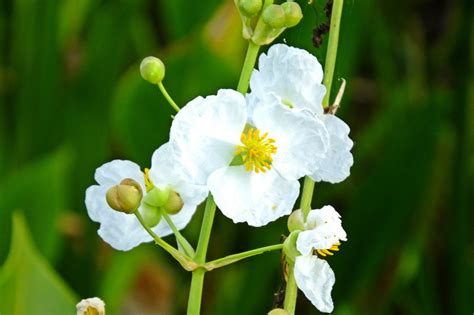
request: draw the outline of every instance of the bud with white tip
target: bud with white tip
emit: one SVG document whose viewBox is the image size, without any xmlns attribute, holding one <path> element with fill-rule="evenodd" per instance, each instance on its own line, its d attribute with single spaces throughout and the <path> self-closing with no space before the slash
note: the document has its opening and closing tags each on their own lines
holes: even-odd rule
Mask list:
<svg viewBox="0 0 474 315">
<path fill-rule="evenodd" d="M 90 298 L 82 300 L 76 305 L 77 313 L 77 315 L 105 315 L 105 306 L 104 302 L 100 299 L 96 297 L 92 298 Z"/>
</svg>

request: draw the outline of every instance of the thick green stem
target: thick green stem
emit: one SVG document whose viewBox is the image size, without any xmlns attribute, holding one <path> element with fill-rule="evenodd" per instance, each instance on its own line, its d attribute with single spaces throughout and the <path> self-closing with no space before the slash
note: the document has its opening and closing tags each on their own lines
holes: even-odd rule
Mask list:
<svg viewBox="0 0 474 315">
<path fill-rule="evenodd" d="M 276 250 L 280 250 L 283 248 L 283 244 L 276 244 L 278 245 L 273 245 L 259 248 L 240 253 L 226 256 L 222 258 L 205 263 L 203 266 L 207 271 L 210 271 L 236 262 L 244 259 L 267 252 Z"/>
<path fill-rule="evenodd" d="M 162 82 L 159 82 L 158 85 L 159 88 L 165 98 L 172 108 L 177 112 L 179 112 L 180 109 L 168 93 L 164 86 Z"/>
<path fill-rule="evenodd" d="M 295 313 L 297 296 L 297 292 L 298 290 L 294 276 L 294 272 L 293 267 L 290 267 L 289 270 L 288 279 L 286 284 L 285 293 L 284 308 L 289 314 L 290 315 L 294 315 Z"/>
<path fill-rule="evenodd" d="M 249 43 L 245 59 L 240 78 L 238 83 L 237 90 L 243 94 L 246 94 L 249 84 L 251 75 L 257 58 L 260 46 L 256 44 L 249 40 Z"/>
<path fill-rule="evenodd" d="M 338 45 L 340 25 L 343 5 L 343 0 L 334 0 L 331 17 L 328 47 L 326 55 L 325 69 L 324 67 L 325 74 L 323 82 L 327 91 L 323 101 L 323 107 L 328 108 L 336 61 Z M 293 266 L 290 266 L 285 295 L 284 308 L 291 315 L 295 314 L 295 310 L 297 295 L 297 289 L 294 277 Z M 311 208 L 311 203 L 315 184 L 313 180 L 308 177 L 305 177 L 300 206 L 306 220 L 306 218 Z"/>
</svg>

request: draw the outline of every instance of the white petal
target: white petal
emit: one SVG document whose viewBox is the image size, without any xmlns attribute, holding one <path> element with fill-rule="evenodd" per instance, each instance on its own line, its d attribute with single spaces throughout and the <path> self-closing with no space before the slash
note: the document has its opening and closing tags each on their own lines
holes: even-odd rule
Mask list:
<svg viewBox="0 0 474 315">
<path fill-rule="evenodd" d="M 321 84 L 323 76 L 322 66 L 314 56 L 302 49 L 292 47 L 282 44 L 272 45 L 267 54 L 261 54 L 259 60 L 259 70 L 254 70 L 251 78 L 250 85 L 253 94 L 263 100 L 268 93 L 273 93 L 280 98 L 291 102 L 295 108 L 304 108 L 309 109 L 316 114 L 323 114 L 322 100 L 326 91 L 325 87 Z"/>
<path fill-rule="evenodd" d="M 274 102 L 272 103 L 259 104 L 253 113 L 253 124 L 263 133 L 268 132 L 269 137 L 276 140 L 275 145 L 277 149 L 272 165 L 287 179 L 298 179 L 306 175 L 312 174 L 318 167 L 318 159 L 322 159 L 325 155 L 329 144 L 329 135 L 323 123 L 317 117 L 307 110 L 289 109 Z"/>
<path fill-rule="evenodd" d="M 343 228 L 339 213 L 331 206 L 324 206 L 323 208 L 309 211 L 306 226 L 306 230 L 299 233 L 297 241 L 297 248 L 300 253 L 304 255 L 310 254 L 315 249 L 330 249 L 335 244 L 341 241 L 347 241 L 347 234 Z"/>
<path fill-rule="evenodd" d="M 144 178 L 139 166 L 137 164 L 127 160 L 114 160 L 104 164 L 95 170 L 95 179 L 99 185 L 109 185 L 111 186 L 119 184 L 120 181 L 126 178 L 131 178 L 138 182 L 143 182 Z"/>
<path fill-rule="evenodd" d="M 309 177 L 316 181 L 324 181 L 332 183 L 338 183 L 347 178 L 350 174 L 350 169 L 353 164 L 353 157 L 350 151 L 353 147 L 353 143 L 349 136 L 350 129 L 345 122 L 334 115 L 321 115 L 320 117 L 323 121 L 330 136 L 330 144 L 326 157 L 320 160 L 320 166 L 318 170 Z"/>
<path fill-rule="evenodd" d="M 199 97 L 193 100 L 180 110 L 173 122 L 170 133 L 170 141 L 181 166 L 193 178 L 198 180 L 195 184 L 205 184 L 210 173 L 219 168 L 228 165 L 234 157 L 235 147 L 240 141 L 240 137 L 247 120 L 245 97 L 240 93 L 233 90 L 219 90 L 217 96 L 209 96 L 205 98 Z"/>
<path fill-rule="evenodd" d="M 295 261 L 294 272 L 296 282 L 298 287 L 318 310 L 325 313 L 331 313 L 334 307 L 331 295 L 332 288 L 335 282 L 335 276 L 333 271 L 325 260 L 320 259 L 315 256 L 310 255 L 308 256 L 298 256 Z"/>
<path fill-rule="evenodd" d="M 272 169 L 264 173 L 246 172 L 244 166 L 232 166 L 219 169 L 210 175 L 208 185 L 217 205 L 224 215 L 232 219 L 235 223 L 242 222 L 246 222 L 252 226 L 262 226 L 283 216 L 290 214 L 299 192 L 299 182 L 286 180 Z"/>
</svg>

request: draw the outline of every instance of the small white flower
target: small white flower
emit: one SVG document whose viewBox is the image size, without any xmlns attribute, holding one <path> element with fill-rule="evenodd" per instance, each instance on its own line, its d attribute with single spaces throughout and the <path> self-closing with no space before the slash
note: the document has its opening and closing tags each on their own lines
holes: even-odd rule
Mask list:
<svg viewBox="0 0 474 315">
<path fill-rule="evenodd" d="M 170 138 L 174 153 L 185 171 L 200 185 L 207 184 L 217 204 L 223 213 L 235 222 L 245 222 L 253 226 L 261 226 L 290 213 L 298 194 L 299 188 L 298 178 L 311 173 L 317 168 L 317 161 L 312 157 L 323 156 L 327 149 L 329 137 L 323 123 L 306 110 L 292 111 L 279 105 L 276 98 L 265 99 L 265 106 L 256 106 L 249 121 L 248 117 L 247 106 L 244 96 L 234 90 L 219 90 L 217 96 L 198 97 L 187 104 L 176 116 L 171 127 Z"/>
<path fill-rule="evenodd" d="M 149 242 L 153 239 L 146 231 L 134 215 L 115 211 L 109 206 L 106 200 L 106 193 L 112 186 L 116 185 L 124 179 L 129 178 L 139 183 L 144 193 L 146 192 L 145 175 L 137 164 L 130 161 L 114 160 L 103 165 L 96 170 L 95 179 L 98 184 L 87 188 L 85 201 L 90 219 L 101 224 L 98 233 L 102 239 L 118 250 L 129 250 L 144 242 Z M 153 154 L 152 167 L 149 171 L 149 175 L 154 185 L 160 188 L 168 187 L 180 194 L 184 204 L 183 208 L 176 214 L 170 216 L 177 228 L 182 229 L 187 225 L 195 211 L 197 205 L 203 201 L 207 194 L 207 189 L 203 186 L 198 186 L 186 183 L 186 178 L 180 171 L 171 158 L 169 144 L 164 144 Z M 162 237 L 173 233 L 163 218 L 159 224 L 152 228 L 157 235 Z M 142 212 L 142 206 L 137 210 Z"/>
<path fill-rule="evenodd" d="M 81 300 L 76 306 L 77 311 L 77 315 L 93 315 L 91 314 L 100 315 L 105 315 L 105 304 L 100 298 L 94 297 L 95 298 L 90 298 Z"/>
<path fill-rule="evenodd" d="M 271 47 L 267 54 L 262 54 L 259 59 L 259 69 L 253 72 L 250 83 L 251 92 L 248 98 L 252 100 L 265 100 L 272 96 L 277 97 L 281 106 L 294 109 L 308 109 L 324 123 L 330 136 L 329 150 L 324 157 L 314 157 L 318 160 L 319 168 L 309 176 L 316 181 L 326 181 L 332 183 L 337 183 L 342 181 L 350 175 L 350 168 L 353 164 L 353 158 L 350 150 L 354 144 L 348 136 L 350 129 L 342 120 L 331 114 L 324 114 L 322 103 L 326 90 L 322 83 L 323 75 L 322 67 L 316 58 L 305 50 L 288 46 L 284 44 L 278 44 Z M 256 106 L 252 106 L 251 111 L 260 106 L 258 102 L 252 102 Z"/>
<path fill-rule="evenodd" d="M 300 253 L 305 255 L 311 254 L 315 250 L 319 250 L 319 253 L 323 255 L 327 254 L 327 250 L 337 247 L 340 241 L 346 241 L 347 237 L 346 233 L 342 227 L 342 224 L 339 213 L 331 206 L 324 206 L 323 208 L 309 211 L 305 226 L 305 230 L 299 233 L 297 241 L 297 248 Z"/>
<path fill-rule="evenodd" d="M 322 312 L 331 313 L 334 307 L 331 295 L 332 288 L 335 282 L 335 276 L 333 271 L 325 260 L 321 259 L 314 255 L 305 255 L 301 256 L 297 256 L 295 261 L 294 270 L 295 279 L 298 287 L 317 309 Z"/>
</svg>

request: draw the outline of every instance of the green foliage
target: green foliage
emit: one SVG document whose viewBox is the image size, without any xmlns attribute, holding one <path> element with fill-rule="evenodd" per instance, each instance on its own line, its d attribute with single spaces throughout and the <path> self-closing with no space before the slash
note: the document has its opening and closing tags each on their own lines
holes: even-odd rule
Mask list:
<svg viewBox="0 0 474 315">
<path fill-rule="evenodd" d="M 11 250 L 7 259 L 0 272 L 0 313 L 9 315 L 38 314 L 43 314 L 60 315 L 73 313 L 78 299 L 58 276 L 43 257 L 38 253 L 34 246 L 26 225 L 25 218 L 19 213 L 13 214 L 13 233 L 12 237 Z"/>
</svg>

